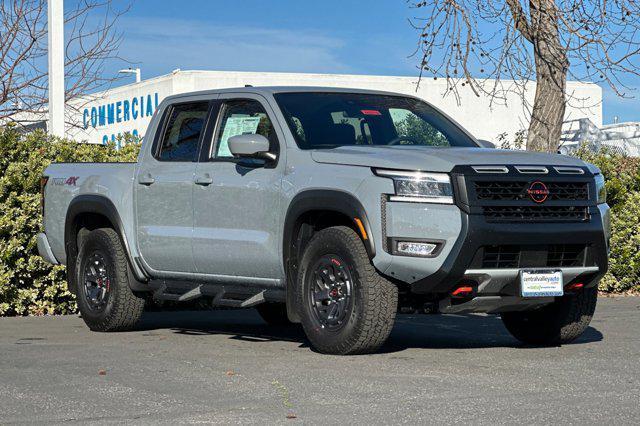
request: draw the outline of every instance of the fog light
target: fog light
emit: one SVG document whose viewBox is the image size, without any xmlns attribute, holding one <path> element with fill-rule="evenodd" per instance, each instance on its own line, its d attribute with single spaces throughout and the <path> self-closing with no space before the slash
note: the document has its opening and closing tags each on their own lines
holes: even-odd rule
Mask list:
<svg viewBox="0 0 640 426">
<path fill-rule="evenodd" d="M 432 255 L 437 248 L 437 244 L 432 243 L 418 242 L 398 241 L 397 243 L 396 250 L 398 254 L 413 256 L 420 256 L 424 257 Z"/>
</svg>

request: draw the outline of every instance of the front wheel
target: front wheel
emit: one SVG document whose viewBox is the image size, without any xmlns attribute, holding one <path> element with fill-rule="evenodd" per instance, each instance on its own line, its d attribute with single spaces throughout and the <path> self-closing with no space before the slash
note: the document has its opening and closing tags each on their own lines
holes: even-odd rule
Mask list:
<svg viewBox="0 0 640 426">
<path fill-rule="evenodd" d="M 313 236 L 305 250 L 300 263 L 298 282 L 301 287 L 298 303 L 303 328 L 313 347 L 320 352 L 339 355 L 369 353 L 378 350 L 388 337 L 393 326 L 397 307 L 398 291 L 396 286 L 378 274 L 370 262 L 365 248 L 359 236 L 350 228 L 341 226 L 324 229 Z"/>
<path fill-rule="evenodd" d="M 502 313 L 502 320 L 508 331 L 516 338 L 524 343 L 538 345 L 555 345 L 568 343 L 579 337 L 587 329 L 595 311 L 597 299 L 597 287 L 592 287 L 573 294 L 568 294 L 559 298 L 551 304 L 542 308 L 532 311 Z"/>
<path fill-rule="evenodd" d="M 130 289 L 128 273 L 128 262 L 124 249 L 116 232 L 108 227 L 92 231 L 83 238 L 75 266 L 75 282 L 77 286 L 77 304 L 83 319 L 90 329 L 94 331 L 117 331 L 130 329 L 137 323 L 144 309 L 145 300 L 135 295 Z"/>
</svg>

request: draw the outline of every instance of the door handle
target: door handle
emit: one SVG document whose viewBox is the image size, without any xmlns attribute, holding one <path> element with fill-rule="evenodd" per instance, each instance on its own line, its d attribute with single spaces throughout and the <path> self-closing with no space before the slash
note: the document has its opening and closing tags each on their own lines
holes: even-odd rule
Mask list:
<svg viewBox="0 0 640 426">
<path fill-rule="evenodd" d="M 195 179 L 195 184 L 203 186 L 207 186 L 213 183 L 213 180 L 211 176 L 207 173 L 203 175 L 205 176 L 200 176 Z"/>
<path fill-rule="evenodd" d="M 141 175 L 138 178 L 138 183 L 142 185 L 148 186 L 154 183 L 156 181 L 155 180 L 150 173 L 145 173 L 147 174 Z"/>
</svg>

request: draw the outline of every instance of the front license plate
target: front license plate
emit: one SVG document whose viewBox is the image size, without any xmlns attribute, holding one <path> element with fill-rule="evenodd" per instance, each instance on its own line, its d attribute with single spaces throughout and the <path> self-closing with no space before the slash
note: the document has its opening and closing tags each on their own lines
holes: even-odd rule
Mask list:
<svg viewBox="0 0 640 426">
<path fill-rule="evenodd" d="M 521 293 L 522 297 L 548 297 L 563 296 L 563 279 L 562 272 L 557 270 L 523 270 L 521 273 Z"/>
</svg>

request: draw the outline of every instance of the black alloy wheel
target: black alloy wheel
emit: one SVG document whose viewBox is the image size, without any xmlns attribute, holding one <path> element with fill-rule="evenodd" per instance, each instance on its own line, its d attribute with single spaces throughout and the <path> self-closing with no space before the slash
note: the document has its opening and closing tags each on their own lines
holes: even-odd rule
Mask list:
<svg viewBox="0 0 640 426">
<path fill-rule="evenodd" d="M 102 312 L 105 308 L 108 302 L 111 286 L 111 281 L 104 257 L 98 252 L 94 252 L 87 260 L 84 266 L 83 277 L 84 275 L 83 295 L 86 299 L 87 305 L 93 312 Z"/>
<path fill-rule="evenodd" d="M 320 327 L 334 331 L 340 329 L 353 308 L 352 294 L 353 288 L 353 281 L 345 260 L 334 254 L 330 254 L 321 257 L 312 268 L 313 273 L 308 275 L 312 285 L 307 286 L 310 292 L 310 299 L 315 319 Z"/>
<path fill-rule="evenodd" d="M 115 230 L 111 228 L 101 228 L 89 232 L 81 238 L 77 257 L 69 277 L 69 288 L 77 289 L 77 304 L 83 320 L 91 330 L 103 332 L 129 330 L 133 328 L 140 318 L 144 310 L 145 298 L 133 292 L 130 283 L 130 269 L 126 253 L 120 238 Z"/>
<path fill-rule="evenodd" d="M 355 230 L 344 226 L 336 226 L 320 230 L 311 239 L 305 248 L 299 263 L 298 280 L 301 289 L 296 293 L 297 306 L 302 326 L 313 348 L 322 353 L 341 355 L 370 353 L 377 351 L 387 338 L 392 330 L 397 308 L 398 290 L 396 286 L 379 274 L 372 264 L 362 240 Z"/>
</svg>

